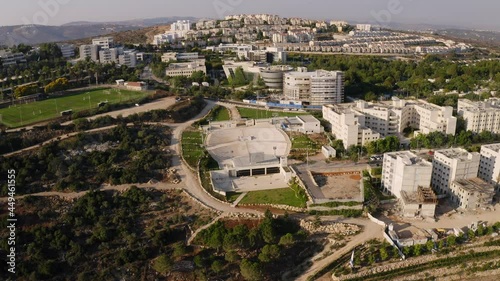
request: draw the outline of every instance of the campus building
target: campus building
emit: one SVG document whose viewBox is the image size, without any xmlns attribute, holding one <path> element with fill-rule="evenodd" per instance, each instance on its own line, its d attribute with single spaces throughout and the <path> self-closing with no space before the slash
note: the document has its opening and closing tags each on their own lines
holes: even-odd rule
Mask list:
<svg viewBox="0 0 500 281">
<path fill-rule="evenodd" d="M 75 46 L 72 44 L 58 44 L 59 47 L 62 53 L 62 56 L 65 58 L 71 58 L 75 56 Z"/>
<path fill-rule="evenodd" d="M 500 193 L 500 184 L 499 186 L 500 178 L 500 143 L 495 144 L 483 145 L 480 152 L 480 160 L 478 177 L 491 184 L 495 186 Z"/>
<path fill-rule="evenodd" d="M 194 72 L 201 71 L 205 74 L 206 74 L 206 72 L 205 59 L 198 59 L 200 60 L 195 60 L 190 62 L 180 63 L 172 63 L 167 67 L 166 72 L 166 76 L 172 77 L 179 76 L 185 76 L 190 77 Z"/>
<path fill-rule="evenodd" d="M 356 103 L 332 105 L 327 105 L 323 106 L 323 117 L 332 124 L 332 132 L 338 139 L 342 139 L 346 148 L 352 145 L 364 145 L 369 142 L 389 136 L 397 136 L 403 133 L 404 129 L 410 127 L 418 130 L 417 133 L 427 134 L 433 132 L 442 132 L 446 134 L 455 134 L 457 118 L 453 116 L 453 107 L 442 107 L 419 100 L 401 100 L 397 98 L 393 98 L 391 102 L 370 103 L 365 101 L 357 101 Z"/>
<path fill-rule="evenodd" d="M 279 91 L 283 91 L 284 74 L 293 71 L 293 68 L 289 66 L 283 65 L 275 65 L 273 66 L 262 68 L 260 68 L 260 75 L 267 87 L 272 90 Z"/>
<path fill-rule="evenodd" d="M 450 200 L 460 209 L 472 209 L 485 208 L 491 206 L 495 194 L 495 190 L 494 186 L 486 182 L 479 178 L 472 178 L 468 179 L 460 179 L 453 181 L 450 187 Z"/>
<path fill-rule="evenodd" d="M 337 71 L 329 71 L 319 70 L 312 72 L 308 72 L 306 68 L 300 67 L 297 71 L 285 73 L 283 90 L 285 99 L 299 101 L 312 105 L 321 105 L 341 103 L 344 99 L 344 76 L 343 72 Z"/>
<path fill-rule="evenodd" d="M 113 37 L 103 37 L 99 38 L 96 38 L 92 39 L 92 45 L 98 46 L 102 49 L 109 49 L 114 47 L 114 41 Z"/>
<path fill-rule="evenodd" d="M 437 199 L 430 187 L 432 170 L 432 164 L 409 151 L 387 153 L 384 155 L 382 170 L 382 187 L 389 192 L 398 198 L 402 204 L 403 208 L 403 215 L 409 217 L 424 216 L 429 217 L 433 217 L 435 213 L 435 208 L 437 204 Z"/>
<path fill-rule="evenodd" d="M 477 133 L 484 131 L 488 131 L 496 134 L 500 133 L 500 99 L 496 98 L 490 98 L 490 99 L 483 101 L 474 102 L 467 99 L 459 99 L 458 104 L 458 115 L 463 117 L 465 121 L 466 125 L 466 130 L 471 131 Z"/>
<path fill-rule="evenodd" d="M 84 60 L 85 59 L 88 57 L 93 61 L 99 61 L 99 46 L 95 45 L 81 45 L 80 48 L 80 59 Z"/>
<path fill-rule="evenodd" d="M 431 185 L 437 193 L 444 195 L 450 195 L 450 187 L 454 180 L 477 178 L 480 160 L 480 154 L 476 152 L 469 152 L 462 148 L 450 148 L 452 149 L 437 150 L 434 155 Z"/>
</svg>

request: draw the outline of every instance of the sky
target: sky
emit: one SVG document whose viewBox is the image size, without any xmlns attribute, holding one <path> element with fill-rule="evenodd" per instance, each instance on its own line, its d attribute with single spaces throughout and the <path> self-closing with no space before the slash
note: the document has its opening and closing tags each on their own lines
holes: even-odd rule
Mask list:
<svg viewBox="0 0 500 281">
<path fill-rule="evenodd" d="M 113 21 L 160 17 L 179 16 L 190 16 L 204 18 L 220 18 L 228 14 L 259 13 L 277 14 L 284 17 L 302 17 L 316 19 L 333 19 L 362 22 L 371 22 L 386 26 L 390 23 L 435 24 L 469 28 L 500 30 L 500 1 L 495 0 L 339 0 L 187 0 L 2 0 L 2 10 L 0 18 L 0 26 L 26 24 L 58 25 L 75 21 Z"/>
</svg>

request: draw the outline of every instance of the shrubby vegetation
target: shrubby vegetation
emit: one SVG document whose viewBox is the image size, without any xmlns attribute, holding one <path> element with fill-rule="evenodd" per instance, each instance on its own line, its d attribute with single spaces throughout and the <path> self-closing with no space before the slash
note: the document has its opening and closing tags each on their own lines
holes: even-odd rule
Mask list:
<svg viewBox="0 0 500 281">
<path fill-rule="evenodd" d="M 429 55 L 421 62 L 396 60 L 389 60 L 385 58 L 366 56 L 337 56 L 290 54 L 289 61 L 304 61 L 310 63 L 306 66 L 310 69 L 340 70 L 345 72 L 345 95 L 363 97 L 370 92 L 377 96 L 395 91 L 399 91 L 420 97 L 429 97 L 436 90 L 442 89 L 449 91 L 469 92 L 476 89 L 476 85 L 488 86 L 493 90 L 500 90 L 500 62 L 496 60 L 476 62 L 471 64 L 459 63 L 434 55 Z M 435 79 L 434 84 L 427 79 Z"/>
<path fill-rule="evenodd" d="M 229 222 L 225 223 L 219 221 L 198 235 L 195 242 L 208 248 L 199 253 L 195 258 L 195 265 L 208 277 L 222 276 L 229 271 L 239 270 L 245 280 L 277 280 L 281 278 L 281 274 L 288 269 L 293 269 L 307 256 L 311 255 L 318 245 L 311 242 L 303 242 L 307 235 L 304 231 L 300 230 L 298 223 L 287 216 L 274 218 L 268 210 L 264 218 L 255 228 L 240 223 L 235 226 L 228 226 Z M 216 270 L 213 268 L 216 261 Z M 210 268 L 206 265 L 212 264 Z"/>
<path fill-rule="evenodd" d="M 161 152 L 163 147 L 169 146 L 170 140 L 170 131 L 167 127 L 141 126 L 128 127 L 122 124 L 106 132 L 90 134 L 81 134 L 73 138 L 57 143 L 51 143 L 34 152 L 1 159 L 0 173 L 7 175 L 7 169 L 16 169 L 17 173 L 18 194 L 27 194 L 47 190 L 86 190 L 98 187 L 103 183 L 120 184 L 146 182 L 153 178 L 161 178 L 162 170 L 168 168 L 170 164 L 169 156 Z M 1 192 L 2 196 L 6 194 L 7 185 L 4 181 Z M 105 146 L 98 150 L 97 146 Z"/>
<path fill-rule="evenodd" d="M 19 201 L 16 209 L 18 217 L 23 222 L 17 230 L 17 279 L 22 280 L 117 280 L 135 280 L 137 276 L 155 276 L 155 270 L 162 272 L 170 271 L 173 265 L 191 250 L 184 246 L 187 225 L 194 226 L 201 219 L 206 220 L 207 213 L 193 215 L 185 198 L 175 191 L 164 193 L 131 187 L 128 191 L 118 194 L 103 192 L 90 192 L 71 203 L 52 197 L 29 197 Z M 2 232 L 0 248 L 5 252 L 8 246 L 5 238 L 6 232 Z M 1 271 L 0 279 L 7 280 L 7 271 Z M 4 229 L 6 221 L 5 215 L 1 220 Z"/>
</svg>

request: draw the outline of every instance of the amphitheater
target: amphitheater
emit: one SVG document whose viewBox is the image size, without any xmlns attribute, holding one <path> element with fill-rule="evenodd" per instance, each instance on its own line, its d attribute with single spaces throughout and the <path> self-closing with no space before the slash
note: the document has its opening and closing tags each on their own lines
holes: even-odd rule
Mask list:
<svg viewBox="0 0 500 281">
<path fill-rule="evenodd" d="M 208 133 L 205 144 L 209 153 L 219 164 L 220 170 L 211 172 L 213 187 L 220 193 L 230 191 L 239 192 L 287 187 L 287 183 L 290 178 L 290 170 L 287 166 L 286 160 L 291 150 L 291 142 L 285 132 L 269 122 L 252 120 L 242 121 L 215 122 L 204 128 Z"/>
</svg>

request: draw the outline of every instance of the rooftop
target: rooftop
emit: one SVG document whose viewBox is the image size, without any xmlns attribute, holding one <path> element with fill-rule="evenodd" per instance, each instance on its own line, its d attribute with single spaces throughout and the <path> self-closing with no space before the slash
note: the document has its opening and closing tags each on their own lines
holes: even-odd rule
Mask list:
<svg viewBox="0 0 500 281">
<path fill-rule="evenodd" d="M 421 158 L 409 151 L 399 151 L 401 152 L 397 152 L 387 153 L 386 152 L 385 157 L 390 157 L 394 159 L 400 158 L 406 166 L 417 166 L 428 167 L 433 165 L 429 162 Z"/>
<path fill-rule="evenodd" d="M 500 143 L 496 143 L 496 144 L 483 145 L 482 148 L 488 149 L 492 150 L 496 152 L 500 152 Z"/>
<path fill-rule="evenodd" d="M 495 191 L 495 187 L 479 178 L 472 178 L 470 179 L 459 179 L 454 181 L 453 184 L 457 185 L 461 188 L 469 192 L 477 192 L 481 194 L 493 194 Z"/>
<path fill-rule="evenodd" d="M 440 154 L 448 158 L 452 159 L 456 159 L 462 161 L 467 161 L 471 160 L 474 155 L 479 155 L 479 153 L 475 152 L 470 153 L 466 150 L 462 148 L 453 148 L 449 149 L 439 150 L 435 152 L 436 156 Z"/>
<path fill-rule="evenodd" d="M 311 115 L 303 115 L 301 116 L 300 116 L 295 117 L 301 120 L 306 123 L 314 123 L 319 122 L 319 120 L 313 116 Z"/>
</svg>

